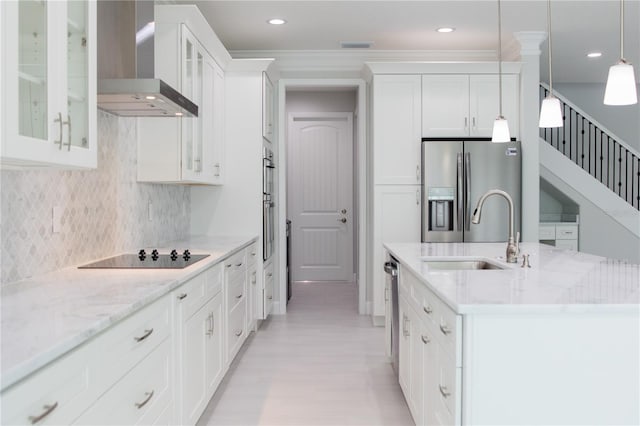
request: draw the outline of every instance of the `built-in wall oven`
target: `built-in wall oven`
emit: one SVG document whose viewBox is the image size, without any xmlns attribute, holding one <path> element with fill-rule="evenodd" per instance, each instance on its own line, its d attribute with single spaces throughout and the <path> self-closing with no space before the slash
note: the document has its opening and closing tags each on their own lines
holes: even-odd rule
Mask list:
<svg viewBox="0 0 640 426">
<path fill-rule="evenodd" d="M 263 152 L 263 261 L 269 260 L 273 252 L 275 236 L 274 234 L 275 216 L 274 187 L 274 180 L 275 164 L 273 158 L 273 151 L 267 147 L 263 147 Z"/>
</svg>

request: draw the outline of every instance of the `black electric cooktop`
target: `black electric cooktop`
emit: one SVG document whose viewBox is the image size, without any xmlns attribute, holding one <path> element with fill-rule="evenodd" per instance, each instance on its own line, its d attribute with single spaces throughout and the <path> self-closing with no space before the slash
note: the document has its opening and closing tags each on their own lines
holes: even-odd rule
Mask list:
<svg viewBox="0 0 640 426">
<path fill-rule="evenodd" d="M 209 256 L 208 254 L 191 254 L 187 251 L 178 255 L 175 250 L 170 254 L 160 254 L 155 251 L 151 254 L 147 254 L 142 250 L 137 254 L 124 254 L 77 267 L 80 269 L 183 269 Z"/>
</svg>

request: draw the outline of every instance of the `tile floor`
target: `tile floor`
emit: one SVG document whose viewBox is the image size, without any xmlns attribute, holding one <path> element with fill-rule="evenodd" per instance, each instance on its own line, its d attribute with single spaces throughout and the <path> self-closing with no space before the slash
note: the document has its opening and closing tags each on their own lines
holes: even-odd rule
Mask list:
<svg viewBox="0 0 640 426">
<path fill-rule="evenodd" d="M 262 324 L 258 332 L 248 339 L 197 425 L 390 425 L 397 426 L 414 424 L 392 369 L 385 356 L 383 329 L 372 326 L 370 317 L 357 315 L 357 289 L 354 284 L 338 283 L 295 284 L 287 316 L 273 316 Z"/>
</svg>

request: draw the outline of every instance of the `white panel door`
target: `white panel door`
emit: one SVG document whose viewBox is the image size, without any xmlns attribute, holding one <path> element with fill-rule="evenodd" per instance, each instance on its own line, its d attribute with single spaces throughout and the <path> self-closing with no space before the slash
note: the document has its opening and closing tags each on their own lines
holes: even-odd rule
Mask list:
<svg viewBox="0 0 640 426">
<path fill-rule="evenodd" d="M 291 269 L 293 281 L 353 281 L 353 166 L 352 159 L 353 119 L 351 113 L 318 113 L 308 114 L 292 113 L 289 118 L 288 163 L 288 205 L 289 217 L 292 221 L 292 237 Z"/>
</svg>

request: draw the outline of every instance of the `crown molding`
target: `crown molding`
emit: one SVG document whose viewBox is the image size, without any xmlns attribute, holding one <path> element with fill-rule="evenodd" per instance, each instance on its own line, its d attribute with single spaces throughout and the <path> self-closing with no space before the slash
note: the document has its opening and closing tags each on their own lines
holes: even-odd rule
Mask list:
<svg viewBox="0 0 640 426">
<path fill-rule="evenodd" d="M 437 61 L 460 62 L 471 62 L 495 60 L 496 55 L 494 50 L 429 50 L 425 51 L 407 50 L 240 50 L 229 52 L 233 58 L 271 58 L 275 59 L 278 69 L 283 72 L 337 71 L 361 72 L 366 63 L 379 62 L 424 62 Z"/>
</svg>

